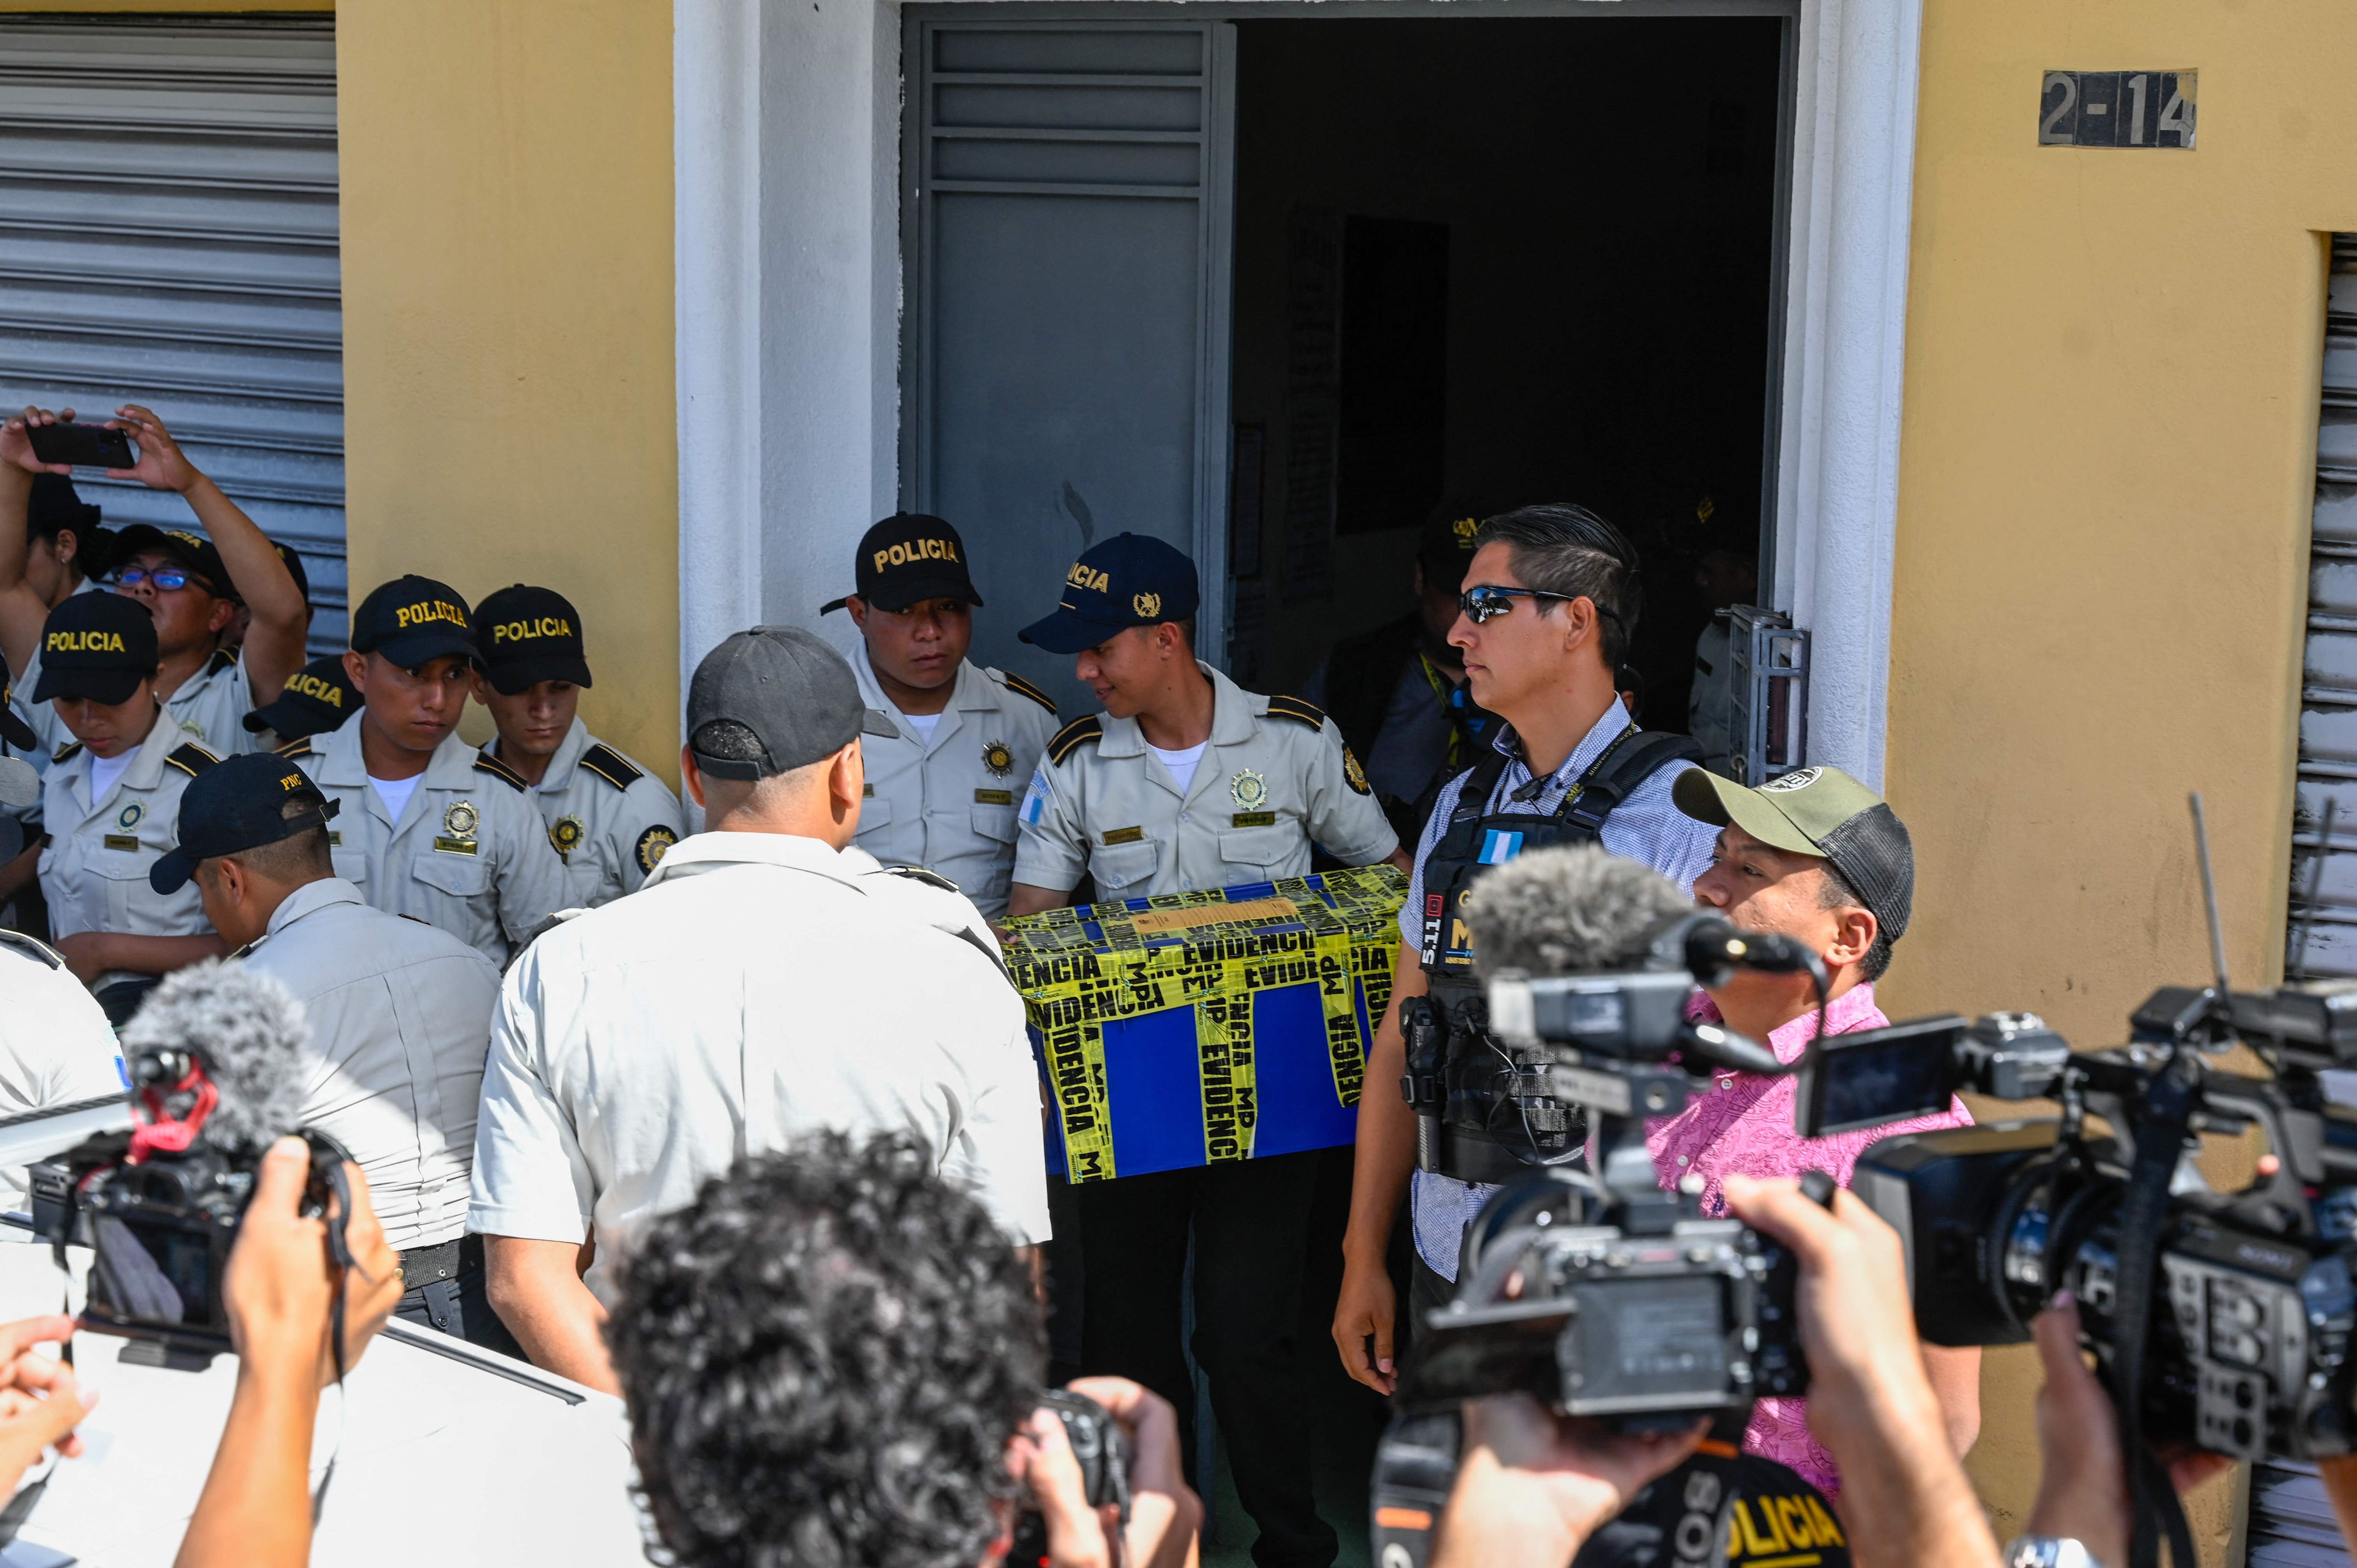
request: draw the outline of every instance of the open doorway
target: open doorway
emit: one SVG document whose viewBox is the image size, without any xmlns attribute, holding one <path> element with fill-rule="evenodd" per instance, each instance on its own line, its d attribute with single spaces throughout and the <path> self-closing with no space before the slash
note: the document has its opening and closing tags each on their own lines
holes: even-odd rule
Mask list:
<svg viewBox="0 0 2357 1568">
<path fill-rule="evenodd" d="M 1418 528 L 1437 508 L 1480 514 L 1541 500 L 1577 500 L 1614 521 L 1641 551 L 1645 612 L 1632 650 L 1648 727 L 1684 730 L 1697 639 L 1717 600 L 1751 599 L 1772 431 L 1778 174 L 1785 21 L 1780 17 L 1240 20 L 1236 38 L 1230 668 L 1249 690 L 1301 691 L 1336 642 L 1406 613 Z"/>
</svg>

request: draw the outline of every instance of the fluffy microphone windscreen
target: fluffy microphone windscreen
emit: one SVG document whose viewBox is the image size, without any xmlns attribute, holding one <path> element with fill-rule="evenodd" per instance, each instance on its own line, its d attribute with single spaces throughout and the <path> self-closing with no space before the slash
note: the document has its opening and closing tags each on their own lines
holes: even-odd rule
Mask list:
<svg viewBox="0 0 2357 1568">
<path fill-rule="evenodd" d="M 1597 845 L 1532 850 L 1482 875 L 1475 885 L 1466 911 L 1477 968 L 1486 977 L 1512 969 L 1534 977 L 1609 972 L 1639 967 L 1645 959 L 1651 943 L 1666 923 L 1694 912 L 1694 904 L 1662 875 L 1637 862 L 1610 854 Z"/>
<path fill-rule="evenodd" d="M 209 961 L 173 972 L 152 993 L 120 1036 L 126 1058 L 145 1051 L 181 1049 L 199 1057 L 219 1091 L 219 1103 L 205 1124 L 202 1136 L 222 1144 L 259 1150 L 279 1137 L 298 1131 L 307 1078 L 304 1059 L 310 1032 L 304 1005 L 281 982 L 236 963 Z"/>
</svg>

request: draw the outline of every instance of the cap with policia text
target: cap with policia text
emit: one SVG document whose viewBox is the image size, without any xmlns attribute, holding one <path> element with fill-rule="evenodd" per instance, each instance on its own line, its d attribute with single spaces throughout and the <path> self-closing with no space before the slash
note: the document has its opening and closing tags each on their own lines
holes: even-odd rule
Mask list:
<svg viewBox="0 0 2357 1568">
<path fill-rule="evenodd" d="M 1777 849 L 1829 859 L 1874 915 L 1883 935 L 1895 943 L 1910 922 L 1914 873 L 1910 836 L 1883 799 L 1839 768 L 1812 767 L 1787 773 L 1754 790 L 1696 768 L 1681 774 L 1674 787 L 1674 802 L 1688 817 L 1718 826 L 1733 825 Z"/>
<path fill-rule="evenodd" d="M 592 684 L 580 635 L 578 615 L 569 601 L 553 590 L 519 584 L 492 593 L 475 607 L 475 619 L 480 656 L 490 682 L 503 695 L 519 695 L 543 681 L 564 681 L 586 688 Z"/>
<path fill-rule="evenodd" d="M 897 513 L 876 523 L 862 537 L 855 564 L 855 595 L 873 607 L 895 613 L 932 598 L 952 598 L 978 607 L 984 602 L 973 585 L 961 536 L 945 520 L 928 514 Z M 843 607 L 848 600 L 839 597 L 821 607 L 823 615 Z"/>
<path fill-rule="evenodd" d="M 5 657 L 0 657 L 0 741 L 12 747 L 29 752 L 38 745 L 38 736 L 11 705 L 14 698 L 13 678 Z"/>
<path fill-rule="evenodd" d="M 284 758 L 261 752 L 230 757 L 199 774 L 182 792 L 178 817 L 178 845 L 156 861 L 147 873 L 151 886 L 159 895 L 170 896 L 186 885 L 199 862 L 272 844 L 326 823 L 337 814 L 341 802 L 328 800 L 306 775 Z"/>
<path fill-rule="evenodd" d="M 219 597 L 238 597 L 216 546 L 208 539 L 183 530 L 163 530 L 147 523 L 135 523 L 112 532 L 107 542 L 110 571 L 119 571 L 143 553 L 156 552 L 188 571 L 199 585 Z"/>
<path fill-rule="evenodd" d="M 414 669 L 438 657 L 461 653 L 477 664 L 481 663 L 466 600 L 447 585 L 412 574 L 393 580 L 371 592 L 351 617 L 350 648 L 357 652 L 376 652 L 402 669 Z"/>
<path fill-rule="evenodd" d="M 146 607 L 135 598 L 110 593 L 83 593 L 70 596 L 51 611 L 45 624 L 41 651 L 41 673 L 31 700 L 41 702 L 62 696 L 84 698 L 110 705 L 123 703 L 158 669 L 159 656 L 154 620 Z"/>
<path fill-rule="evenodd" d="M 1186 620 L 1196 613 L 1199 603 L 1198 576 L 1192 560 L 1171 545 L 1152 536 L 1125 532 L 1103 541 L 1084 552 L 1069 571 L 1058 610 L 1018 632 L 1020 639 L 1058 654 L 1075 654 L 1099 645 L 1128 628 Z"/>
<path fill-rule="evenodd" d="M 850 664 L 825 641 L 809 631 L 789 627 L 759 627 L 730 636 L 700 662 L 691 681 L 686 718 L 694 759 L 702 771 L 722 779 L 755 780 L 809 765 L 839 750 L 862 734 L 890 737 L 898 733 L 888 719 L 866 706 Z M 705 725 L 730 721 L 750 731 L 762 755 L 751 759 L 708 755 L 703 743 Z"/>
<path fill-rule="evenodd" d="M 245 714 L 242 723 L 250 734 L 268 730 L 289 741 L 339 729 L 360 705 L 357 691 L 350 683 L 341 655 L 330 655 L 311 660 L 288 680 L 276 699 Z"/>
</svg>

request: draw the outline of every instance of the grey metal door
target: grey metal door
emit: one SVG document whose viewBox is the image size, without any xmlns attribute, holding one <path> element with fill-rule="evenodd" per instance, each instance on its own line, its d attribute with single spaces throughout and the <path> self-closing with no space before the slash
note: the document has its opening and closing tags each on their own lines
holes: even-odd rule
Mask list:
<svg viewBox="0 0 2357 1568">
<path fill-rule="evenodd" d="M 2287 972 L 2288 976 L 2357 976 L 2357 234 L 2339 234 L 2332 242 L 2311 550 L 2311 585 L 2304 673 Z M 2333 808 L 2330 843 L 2320 839 L 2328 801 Z"/>
<path fill-rule="evenodd" d="M 0 407 L 67 404 L 95 417 L 127 401 L 154 406 L 195 460 L 271 534 L 302 553 L 318 607 L 315 647 L 343 647 L 346 602 L 335 42 L 330 18 L 131 18 L 40 16 L 0 19 Z M 112 527 L 135 521 L 189 527 L 191 515 L 176 497 L 78 474 L 75 484 Z"/>
<path fill-rule="evenodd" d="M 963 534 L 985 607 L 977 618 L 974 660 L 1017 671 L 1049 689 L 1071 715 L 1095 709 L 1064 660 L 1017 642 L 1017 628 L 1052 609 L 1071 561 L 1087 543 L 1126 530 L 1162 537 L 1194 554 L 1205 587 L 1198 648 L 1223 648 L 1232 26 L 1220 22 L 984 21 L 915 16 L 906 24 L 904 60 L 909 89 L 904 154 L 903 506 L 944 516 Z"/>
</svg>

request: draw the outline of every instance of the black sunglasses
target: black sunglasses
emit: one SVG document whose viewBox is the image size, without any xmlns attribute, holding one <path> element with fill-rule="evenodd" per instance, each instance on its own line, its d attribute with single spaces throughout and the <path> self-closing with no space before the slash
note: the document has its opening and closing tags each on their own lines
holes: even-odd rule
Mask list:
<svg viewBox="0 0 2357 1568">
<path fill-rule="evenodd" d="M 1565 594 L 1544 590 L 1494 585 L 1480 585 L 1462 591 L 1458 600 L 1460 612 L 1476 626 L 1511 611 L 1513 597 L 1524 597 L 1568 602 L 1589 596 Z M 1594 602 L 1591 597 L 1590 602 L 1598 616 L 1620 623 L 1620 618 L 1614 612 Z"/>
</svg>

